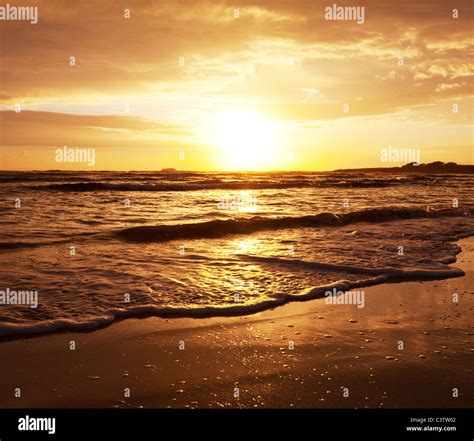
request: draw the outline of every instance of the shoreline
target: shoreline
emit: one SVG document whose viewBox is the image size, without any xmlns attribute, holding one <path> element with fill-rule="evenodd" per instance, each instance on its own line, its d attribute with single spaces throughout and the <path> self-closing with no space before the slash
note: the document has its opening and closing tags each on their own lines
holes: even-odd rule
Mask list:
<svg viewBox="0 0 474 441">
<path fill-rule="evenodd" d="M 474 328 L 472 324 L 474 273 L 474 236 L 457 241 L 462 250 L 456 263 L 465 272 L 465 276 L 440 280 L 386 283 L 365 288 L 365 309 L 352 305 L 327 305 L 322 298 L 287 304 L 246 316 L 198 318 L 126 318 L 99 329 L 83 331 L 66 331 L 0 340 L 0 355 L 8 363 L 8 375 L 0 377 L 0 407 L 276 407 L 319 407 L 343 408 L 386 407 L 439 408 L 474 407 L 472 365 Z M 21 398 L 14 398 L 14 388 L 21 388 Z M 459 303 L 452 303 L 453 292 L 459 293 Z M 403 351 L 397 348 L 400 341 L 404 343 Z M 453 388 L 458 389 L 458 397 L 453 397 Z M 75 343 L 75 350 L 70 350 L 71 342 Z"/>
<path fill-rule="evenodd" d="M 70 323 L 69 319 L 58 319 L 51 322 L 19 325 L 15 333 L 3 334 L 0 328 L 0 345 L 5 341 L 20 340 L 26 338 L 34 338 L 56 334 L 69 333 L 90 333 L 105 329 L 124 320 L 136 319 L 141 320 L 149 318 L 156 318 L 168 320 L 187 319 L 201 319 L 241 317 L 254 315 L 285 306 L 292 303 L 307 302 L 319 299 L 324 299 L 324 293 L 332 290 L 347 291 L 381 285 L 417 282 L 426 282 L 464 277 L 466 273 L 461 269 L 451 266 L 445 269 L 439 270 L 418 269 L 414 270 L 404 270 L 381 268 L 369 268 L 365 273 L 374 276 L 369 279 L 354 281 L 343 280 L 326 285 L 310 288 L 303 294 L 282 296 L 264 302 L 239 306 L 217 307 L 202 307 L 193 309 L 193 313 L 188 309 L 177 308 L 174 310 L 161 308 L 153 305 L 136 307 L 125 310 L 119 309 L 109 311 L 110 317 L 93 316 L 87 321 Z M 474 235 L 460 234 L 449 243 L 455 243 L 458 248 L 454 255 L 440 262 L 450 266 L 457 262 L 457 256 L 461 253 L 460 240 L 474 240 Z M 304 262 L 309 266 L 332 269 L 332 264 Z M 411 274 L 409 281 L 401 274 Z M 101 318 L 102 322 L 98 323 Z"/>
</svg>

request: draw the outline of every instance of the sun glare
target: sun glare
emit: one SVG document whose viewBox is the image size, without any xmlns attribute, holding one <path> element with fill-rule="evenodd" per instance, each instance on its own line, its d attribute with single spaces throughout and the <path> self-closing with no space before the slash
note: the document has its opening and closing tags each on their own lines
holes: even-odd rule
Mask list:
<svg viewBox="0 0 474 441">
<path fill-rule="evenodd" d="M 236 170 L 255 170 L 268 169 L 275 161 L 277 154 L 274 123 L 257 112 L 223 112 L 216 115 L 213 124 L 212 133 L 214 146 L 220 150 L 224 167 Z"/>
</svg>

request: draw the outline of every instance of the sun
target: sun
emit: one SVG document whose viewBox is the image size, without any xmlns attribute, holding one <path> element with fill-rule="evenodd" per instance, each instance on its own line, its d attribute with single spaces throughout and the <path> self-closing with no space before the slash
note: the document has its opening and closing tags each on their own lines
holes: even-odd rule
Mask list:
<svg viewBox="0 0 474 441">
<path fill-rule="evenodd" d="M 239 170 L 253 170 L 270 169 L 277 159 L 277 146 L 274 123 L 257 112 L 230 111 L 228 112 L 221 112 L 215 115 L 212 125 L 212 143 L 219 150 L 223 166 L 228 169 Z"/>
</svg>

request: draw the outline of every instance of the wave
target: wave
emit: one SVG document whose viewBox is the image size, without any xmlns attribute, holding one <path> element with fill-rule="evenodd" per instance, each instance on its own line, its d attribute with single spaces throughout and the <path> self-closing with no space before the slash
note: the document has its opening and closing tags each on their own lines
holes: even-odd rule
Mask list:
<svg viewBox="0 0 474 441">
<path fill-rule="evenodd" d="M 56 171 L 34 172 L 14 172 L 0 171 L 0 184 L 4 183 L 35 182 L 39 183 L 56 182 L 94 182 L 95 179 L 99 179 L 102 181 L 115 181 L 119 179 L 129 179 L 135 181 L 149 181 L 155 178 L 166 178 L 166 180 L 185 179 L 199 178 L 203 176 L 207 178 L 207 174 L 192 172 L 179 172 L 175 173 L 167 172 L 126 172 L 104 171 L 70 171 L 58 170 Z"/>
<path fill-rule="evenodd" d="M 280 293 L 271 295 L 272 298 L 252 304 L 218 307 L 213 306 L 199 307 L 161 307 L 150 304 L 127 308 L 112 308 L 96 316 L 83 317 L 78 319 L 53 319 L 36 322 L 20 323 L 0 323 L 0 337 L 17 337 L 61 331 L 90 331 L 107 326 L 118 320 L 129 318 L 143 318 L 152 316 L 166 318 L 194 318 L 242 316 L 265 311 L 295 301 L 306 301 L 324 297 L 326 292 L 340 291 L 345 292 L 358 288 L 373 286 L 389 282 L 444 279 L 463 276 L 464 272 L 457 268 L 449 268 L 437 270 L 428 270 L 422 269 L 404 270 L 393 268 L 365 268 L 353 266 L 272 258 L 266 258 L 242 255 L 241 258 L 288 265 L 301 265 L 318 269 L 324 268 L 352 273 L 370 274 L 376 276 L 354 281 L 342 280 L 321 286 L 311 287 L 297 294 Z"/>
<path fill-rule="evenodd" d="M 6 242 L 0 242 L 0 250 L 15 250 L 29 248 L 34 248 L 44 246 L 59 244 L 68 242 L 68 240 L 54 240 L 56 241 L 33 242 L 23 242 L 19 241 L 15 242 L 16 241 Z"/>
<path fill-rule="evenodd" d="M 164 242 L 174 240 L 185 239 L 218 238 L 235 234 L 248 234 L 260 231 L 267 231 L 292 228 L 330 226 L 341 226 L 358 222 L 380 222 L 401 219 L 465 216 L 470 216 L 474 210 L 448 209 L 435 211 L 409 208 L 375 208 L 341 214 L 325 213 L 295 217 L 263 218 L 258 216 L 247 219 L 214 220 L 205 222 L 173 225 L 144 226 L 132 227 L 117 231 L 116 235 L 121 239 L 132 242 Z"/>
<path fill-rule="evenodd" d="M 464 276 L 462 269 L 446 266 L 456 261 L 456 255 L 461 252 L 460 247 L 451 247 L 447 256 L 434 261 L 429 259 L 428 263 L 434 264 L 438 263 L 444 266 L 398 268 L 390 267 L 366 267 L 350 264 L 324 262 L 256 256 L 241 254 L 234 256 L 239 260 L 253 261 L 265 265 L 287 266 L 291 269 L 298 267 L 316 271 L 325 270 L 341 274 L 341 280 L 331 283 L 301 289 L 295 293 L 276 292 L 255 303 L 241 305 L 221 306 L 205 306 L 199 307 L 189 306 L 165 307 L 153 304 L 145 304 L 123 308 L 112 305 L 96 314 L 79 317 L 52 318 L 47 320 L 22 322 L 13 317 L 0 319 L 0 338 L 20 338 L 26 335 L 37 335 L 61 331 L 74 332 L 83 332 L 95 330 L 109 325 L 116 321 L 129 318 L 143 318 L 151 316 L 166 318 L 188 317 L 193 318 L 240 316 L 257 313 L 295 301 L 305 301 L 324 297 L 327 291 L 349 291 L 354 289 L 394 282 L 443 279 Z M 440 212 L 384 209 L 384 216 L 393 218 L 398 211 L 398 218 L 404 218 L 424 215 L 429 217 L 440 216 L 457 216 L 461 214 L 448 209 Z M 376 215 L 377 210 L 367 210 L 363 212 L 356 212 L 340 215 L 339 219 L 359 220 Z M 448 238 L 453 241 L 474 234 L 474 230 L 469 234 L 465 232 L 454 234 Z M 359 275 L 358 280 L 345 280 L 349 274 Z M 189 259 L 209 259 L 205 256 L 189 255 Z M 323 214 L 324 223 L 336 215 Z"/>
<path fill-rule="evenodd" d="M 463 276 L 465 272 L 457 268 L 433 269 L 425 269 L 421 268 L 409 269 L 402 269 L 390 267 L 385 268 L 369 267 L 362 267 L 353 265 L 335 264 L 294 259 L 283 259 L 275 257 L 264 257 L 241 254 L 238 255 L 241 259 L 250 261 L 270 264 L 287 265 L 293 267 L 297 266 L 317 270 L 327 270 L 352 274 L 364 274 L 378 276 L 382 276 L 383 281 L 414 280 L 428 280 L 443 279 Z M 451 263 L 456 260 L 453 255 L 447 263 Z"/>
<path fill-rule="evenodd" d="M 5 250 L 16 250 L 32 248 L 62 244 L 68 243 L 72 242 L 70 238 L 65 238 L 63 239 L 54 240 L 46 241 L 30 242 L 18 241 L 8 241 L 0 242 L 0 251 Z M 74 239 L 86 238 L 93 237 L 100 237 L 105 235 L 103 233 L 93 232 L 88 232 L 74 235 Z"/>
<path fill-rule="evenodd" d="M 173 182 L 163 182 L 150 184 L 134 183 L 113 183 L 93 181 L 66 183 L 57 183 L 45 185 L 28 185 L 29 189 L 48 191 L 79 192 L 106 191 L 154 192 L 179 191 L 222 190 L 251 190 L 274 189 L 305 188 L 379 188 L 409 184 L 432 184 L 434 180 L 428 180 L 420 177 L 398 178 L 356 178 L 346 179 L 338 177 L 336 178 L 314 179 L 287 179 L 279 180 L 269 179 L 253 181 L 224 181 L 220 179 L 209 179 L 177 183 Z"/>
</svg>

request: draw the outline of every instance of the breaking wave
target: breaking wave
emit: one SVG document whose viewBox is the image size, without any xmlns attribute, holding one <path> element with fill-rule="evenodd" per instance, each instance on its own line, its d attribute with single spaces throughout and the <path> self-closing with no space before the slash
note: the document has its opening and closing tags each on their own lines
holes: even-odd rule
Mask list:
<svg viewBox="0 0 474 441">
<path fill-rule="evenodd" d="M 254 232 L 294 228 L 328 226 L 341 226 L 358 222 L 380 222 L 401 219 L 427 218 L 461 216 L 471 216 L 473 210 L 448 209 L 432 211 L 428 209 L 398 208 L 375 208 L 341 214 L 325 213 L 295 217 L 266 218 L 254 217 L 247 219 L 214 220 L 205 222 L 173 225 L 144 226 L 132 227 L 120 230 L 116 233 L 121 239 L 134 242 L 162 242 L 180 239 L 218 238 L 233 234 L 249 234 Z"/>
</svg>

